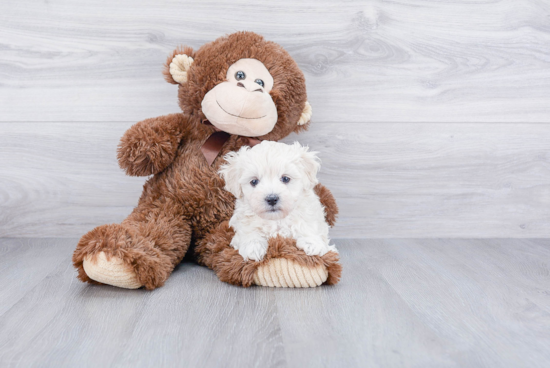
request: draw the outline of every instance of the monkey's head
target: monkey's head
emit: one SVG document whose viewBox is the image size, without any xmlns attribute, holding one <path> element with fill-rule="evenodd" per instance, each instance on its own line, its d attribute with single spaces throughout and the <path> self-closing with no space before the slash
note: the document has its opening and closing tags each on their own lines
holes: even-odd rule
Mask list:
<svg viewBox="0 0 550 368">
<path fill-rule="evenodd" d="M 164 74 L 167 81 L 179 85 L 178 97 L 180 106 L 194 124 L 211 124 L 212 131 L 221 130 L 231 134 L 258 138 L 264 140 L 278 140 L 294 132 L 307 129 L 312 112 L 311 107 L 307 101 L 305 78 L 296 63 L 282 47 L 275 43 L 264 40 L 262 36 L 249 32 L 238 32 L 218 39 L 201 47 L 196 52 L 189 47 L 178 48 L 169 57 L 165 66 Z"/>
</svg>

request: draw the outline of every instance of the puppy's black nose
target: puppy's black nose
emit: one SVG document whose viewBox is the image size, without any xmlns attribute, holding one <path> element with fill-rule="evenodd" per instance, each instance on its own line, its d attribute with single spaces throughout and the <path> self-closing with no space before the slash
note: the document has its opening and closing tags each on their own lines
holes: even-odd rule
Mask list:
<svg viewBox="0 0 550 368">
<path fill-rule="evenodd" d="M 271 194 L 265 198 L 266 202 L 271 206 L 275 206 L 277 203 L 279 199 L 279 196 L 274 194 Z"/>
</svg>

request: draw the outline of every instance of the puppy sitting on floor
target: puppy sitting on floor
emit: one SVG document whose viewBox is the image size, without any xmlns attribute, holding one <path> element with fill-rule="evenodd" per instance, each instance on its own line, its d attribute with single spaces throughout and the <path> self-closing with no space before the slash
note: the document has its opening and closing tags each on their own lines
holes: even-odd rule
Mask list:
<svg viewBox="0 0 550 368">
<path fill-rule="evenodd" d="M 269 238 L 279 235 L 296 239 L 297 248 L 304 250 L 307 255 L 323 255 L 330 251 L 338 252 L 334 245 L 329 245 L 329 227 L 325 220 L 324 208 L 313 189 L 317 183 L 317 174 L 320 164 L 315 152 L 309 152 L 307 147 L 302 147 L 297 141 L 292 145 L 268 141 L 264 141 L 252 148 L 244 147 L 237 152 L 231 152 L 224 157 L 227 162 L 219 171 L 226 183 L 225 188 L 237 198 L 234 213 L 228 224 L 236 231 L 231 244 L 245 260 L 261 261 L 267 252 Z"/>
</svg>

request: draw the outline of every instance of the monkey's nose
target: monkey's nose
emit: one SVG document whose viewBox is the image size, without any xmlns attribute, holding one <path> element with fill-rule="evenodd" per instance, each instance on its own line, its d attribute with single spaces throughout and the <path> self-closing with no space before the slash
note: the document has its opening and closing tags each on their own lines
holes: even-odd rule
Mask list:
<svg viewBox="0 0 550 368">
<path fill-rule="evenodd" d="M 242 82 L 238 82 L 237 85 L 239 87 L 245 88 L 247 91 L 252 92 L 258 92 L 263 93 L 263 90 L 260 88 L 258 88 L 254 90 L 252 90 L 246 87 Z"/>
<path fill-rule="evenodd" d="M 274 194 L 271 194 L 265 198 L 265 201 L 271 206 L 275 206 L 277 203 L 279 199 L 279 196 Z"/>
</svg>

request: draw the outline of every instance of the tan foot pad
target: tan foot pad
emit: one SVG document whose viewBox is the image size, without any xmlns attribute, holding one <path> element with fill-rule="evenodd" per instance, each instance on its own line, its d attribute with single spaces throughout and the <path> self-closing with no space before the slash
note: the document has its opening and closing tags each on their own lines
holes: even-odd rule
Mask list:
<svg viewBox="0 0 550 368">
<path fill-rule="evenodd" d="M 321 265 L 313 268 L 304 266 L 284 258 L 273 258 L 266 264 L 259 267 L 254 276 L 254 284 L 262 286 L 277 287 L 314 287 L 319 286 L 327 280 L 328 276 L 328 272 L 325 266 Z"/>
<path fill-rule="evenodd" d="M 126 264 L 120 259 L 116 257 L 112 257 L 108 260 L 104 252 L 101 252 L 96 255 L 95 263 L 88 257 L 84 259 L 83 264 L 84 271 L 91 279 L 101 283 L 129 289 L 136 289 L 142 286 L 131 266 Z"/>
</svg>

